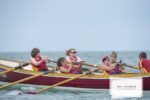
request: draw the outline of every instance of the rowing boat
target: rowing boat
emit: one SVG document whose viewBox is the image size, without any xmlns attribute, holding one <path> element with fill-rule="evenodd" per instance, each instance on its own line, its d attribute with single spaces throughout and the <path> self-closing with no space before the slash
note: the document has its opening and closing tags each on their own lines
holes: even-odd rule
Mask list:
<svg viewBox="0 0 150 100">
<path fill-rule="evenodd" d="M 141 73 L 129 73 L 123 74 L 111 75 L 105 75 L 101 73 L 95 73 L 91 74 L 81 77 L 80 78 L 67 83 L 60 85 L 63 87 L 69 87 L 82 88 L 99 89 L 108 89 L 110 88 L 109 83 L 110 85 L 110 77 L 121 77 L 126 78 L 139 77 L 143 79 L 143 90 L 150 90 L 150 84 L 149 86 L 150 80 L 150 73 L 143 74 Z M 47 85 L 49 86 L 65 80 L 75 76 L 75 74 L 60 73 L 59 71 L 55 71 L 57 72 L 52 72 L 45 75 L 40 76 L 36 78 L 23 82 L 21 83 L 26 84 L 43 85 Z M 20 80 L 24 78 L 29 77 L 31 76 L 40 74 L 41 72 L 24 69 L 18 69 L 0 76 L 0 81 L 3 82 L 16 82 L 14 81 Z M 12 69 L 16 66 L 17 66 L 24 62 L 6 60 L 0 60 L 0 72 Z"/>
</svg>

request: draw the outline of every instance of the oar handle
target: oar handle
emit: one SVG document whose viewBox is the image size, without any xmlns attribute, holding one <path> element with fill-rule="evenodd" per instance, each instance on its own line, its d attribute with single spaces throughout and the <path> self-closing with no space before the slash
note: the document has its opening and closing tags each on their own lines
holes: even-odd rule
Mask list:
<svg viewBox="0 0 150 100">
<path fill-rule="evenodd" d="M 15 70 L 20 69 L 28 65 L 29 65 L 29 63 L 25 63 L 23 64 L 18 66 L 14 68 Z"/>
<path fill-rule="evenodd" d="M 72 62 L 72 64 L 80 64 L 92 67 L 96 67 L 96 65 L 94 64 L 89 64 L 84 61 L 79 61 L 81 62 Z"/>
<path fill-rule="evenodd" d="M 141 69 L 138 67 L 128 65 L 124 65 L 127 67 L 137 69 Z"/>
<path fill-rule="evenodd" d="M 92 67 L 96 67 L 96 65 L 94 64 L 83 63 L 83 65 L 89 66 Z"/>
<path fill-rule="evenodd" d="M 49 62 L 57 63 L 57 61 L 52 60 L 48 59 Z"/>
</svg>

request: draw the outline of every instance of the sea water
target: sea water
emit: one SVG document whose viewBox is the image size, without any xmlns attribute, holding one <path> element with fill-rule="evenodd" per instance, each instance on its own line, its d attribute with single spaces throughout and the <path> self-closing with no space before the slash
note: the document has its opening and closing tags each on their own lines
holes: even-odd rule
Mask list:
<svg viewBox="0 0 150 100">
<path fill-rule="evenodd" d="M 31 85 L 17 84 L 17 85 L 6 88 L 7 89 L 0 90 L 0 100 L 111 100 L 111 96 L 109 94 L 109 90 L 105 89 L 100 90 L 86 89 L 65 88 L 63 88 L 57 87 L 42 93 L 33 95 L 34 94 L 26 94 L 26 92 L 35 91 L 43 88 L 46 86 Z M 88 63 L 93 64 L 97 64 L 97 65 L 101 63 L 101 59 L 105 56 L 109 56 L 111 52 L 78 52 L 78 54 L 82 59 Z M 2 59 L 6 59 L 24 61 L 29 61 L 30 57 L 30 52 L 2 52 L 4 53 L 0 53 L 0 58 Z M 118 59 L 121 59 L 123 62 L 134 66 L 138 64 L 138 58 L 139 52 L 118 52 Z M 47 56 L 51 59 L 53 60 L 57 60 L 59 57 L 63 57 L 65 56 L 64 52 L 43 52 L 42 55 Z M 132 98 L 122 99 L 125 100 L 150 100 L 150 92 L 148 91 L 144 91 L 144 94 L 142 98 Z M 139 70 L 128 68 L 125 69 L 131 72 L 139 72 Z M 0 85 L 6 84 L 7 83 L 0 82 Z M 147 52 L 148 56 L 149 58 L 150 56 L 150 52 Z M 56 64 L 55 64 L 51 64 L 49 65 L 56 66 Z M 85 66 L 83 67 L 88 67 L 86 66 Z"/>
</svg>

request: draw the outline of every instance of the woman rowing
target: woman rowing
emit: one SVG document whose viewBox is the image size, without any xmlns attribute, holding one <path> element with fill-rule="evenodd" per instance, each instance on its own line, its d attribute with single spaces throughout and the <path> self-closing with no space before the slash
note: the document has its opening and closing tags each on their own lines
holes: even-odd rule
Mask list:
<svg viewBox="0 0 150 100">
<path fill-rule="evenodd" d="M 66 56 L 66 62 L 69 64 L 74 64 L 75 67 L 80 69 L 82 65 L 82 61 L 83 62 L 80 57 L 77 56 L 77 52 L 76 49 L 72 48 L 66 51 L 67 58 Z"/>
<path fill-rule="evenodd" d="M 79 68 L 75 65 L 71 65 L 67 63 L 69 62 L 67 62 L 65 57 L 62 57 L 58 59 L 57 63 L 58 69 L 59 67 L 60 72 L 65 73 L 77 74 L 81 74 L 82 73 Z"/>
<path fill-rule="evenodd" d="M 108 73 L 109 74 L 121 74 L 122 73 L 122 69 L 121 68 L 112 66 L 112 64 L 110 62 L 110 58 L 107 56 L 102 59 L 103 64 L 102 65 L 102 69 Z"/>
<path fill-rule="evenodd" d="M 122 67 L 126 64 L 122 63 L 122 60 L 118 60 L 117 57 L 117 53 L 113 51 L 110 56 L 110 62 L 111 66 L 116 67 L 120 67 L 123 71 L 124 69 L 124 67 Z"/>
<path fill-rule="evenodd" d="M 40 54 L 40 50 L 37 48 L 33 48 L 31 52 L 31 59 L 30 60 L 33 67 L 33 70 L 38 71 L 47 71 L 48 69 L 46 66 L 49 61 L 48 60 L 48 59 Z"/>
<path fill-rule="evenodd" d="M 117 62 L 117 53 L 113 51 L 110 56 L 110 63 L 114 66 L 116 66 Z"/>
<path fill-rule="evenodd" d="M 150 60 L 148 59 L 147 58 L 147 54 L 145 52 L 141 52 L 139 55 L 139 65 L 142 73 L 149 73 L 150 71 Z"/>
</svg>

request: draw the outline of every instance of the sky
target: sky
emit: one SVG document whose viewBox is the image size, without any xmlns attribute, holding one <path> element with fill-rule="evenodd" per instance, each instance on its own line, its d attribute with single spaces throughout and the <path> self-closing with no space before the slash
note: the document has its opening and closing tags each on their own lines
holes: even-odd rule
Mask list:
<svg viewBox="0 0 150 100">
<path fill-rule="evenodd" d="M 43 51 L 62 51 L 66 50 L 70 48 L 75 48 L 79 51 L 132 51 L 150 51 L 150 5 L 150 0 L 0 0 L 0 52 L 27 51 L 31 51 L 32 48 L 36 47 Z"/>
</svg>

